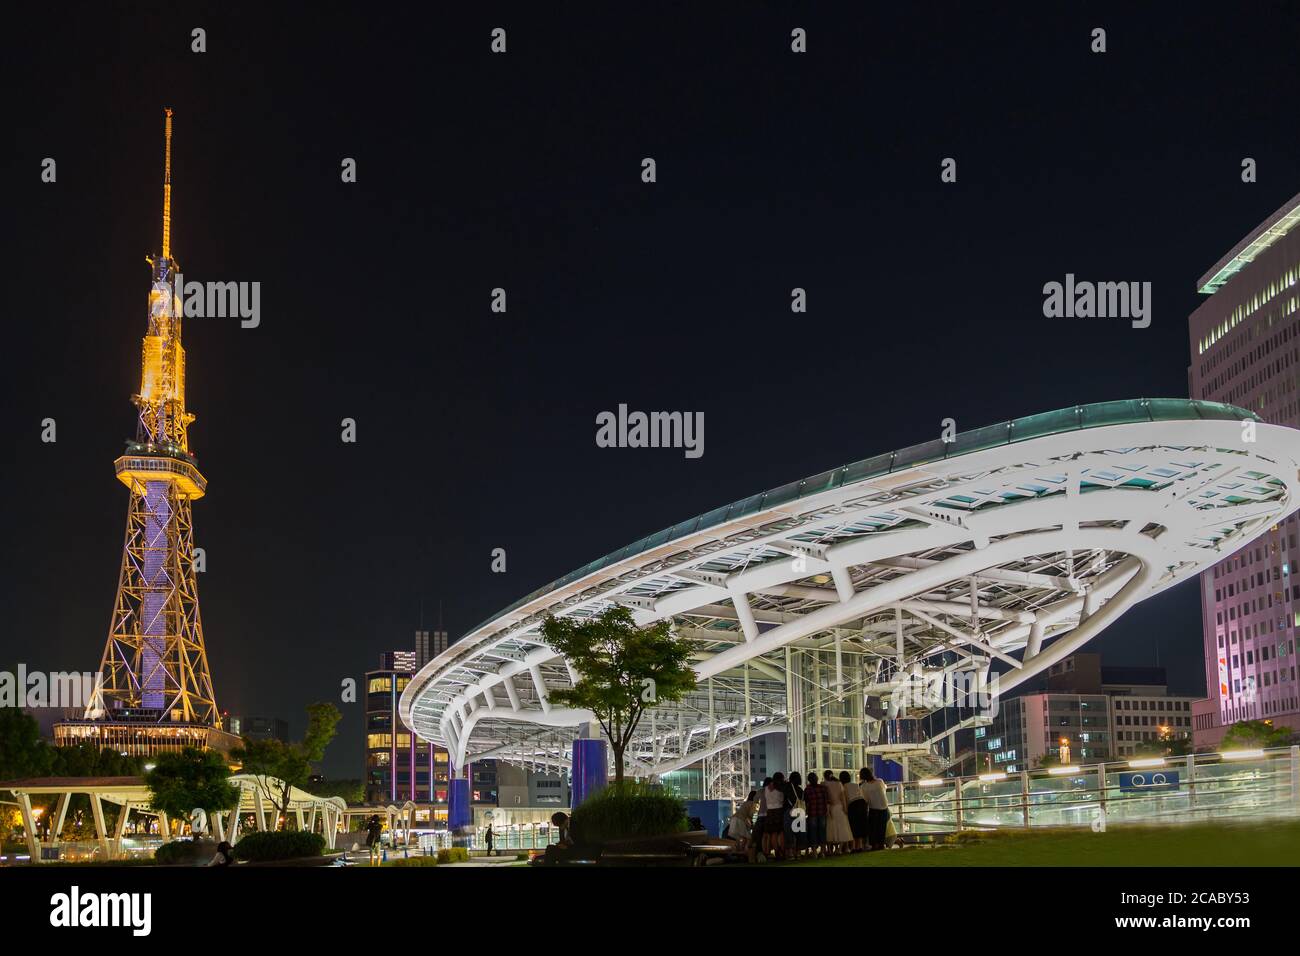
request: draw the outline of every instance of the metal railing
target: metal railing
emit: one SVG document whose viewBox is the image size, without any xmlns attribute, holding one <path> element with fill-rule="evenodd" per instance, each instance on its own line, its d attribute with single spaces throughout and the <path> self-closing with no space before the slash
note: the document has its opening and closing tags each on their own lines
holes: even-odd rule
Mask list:
<svg viewBox="0 0 1300 956">
<path fill-rule="evenodd" d="M 1300 816 L 1300 747 L 1156 758 L 1139 758 L 1082 766 L 1045 768 L 1011 773 L 996 772 L 973 776 L 910 781 L 891 785 L 891 813 L 899 831 L 917 833 L 975 829 L 1132 824 L 1182 823 L 1212 817 L 1216 820 Z"/>
</svg>

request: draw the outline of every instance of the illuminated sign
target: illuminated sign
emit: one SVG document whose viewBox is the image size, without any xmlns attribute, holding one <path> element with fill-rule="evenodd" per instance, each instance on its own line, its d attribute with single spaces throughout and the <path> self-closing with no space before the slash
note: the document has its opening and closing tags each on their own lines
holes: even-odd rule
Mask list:
<svg viewBox="0 0 1300 956">
<path fill-rule="evenodd" d="M 1119 774 L 1120 791 L 1124 792 L 1177 791 L 1180 787 L 1179 771 L 1159 769 L 1134 772 L 1123 772 Z"/>
</svg>

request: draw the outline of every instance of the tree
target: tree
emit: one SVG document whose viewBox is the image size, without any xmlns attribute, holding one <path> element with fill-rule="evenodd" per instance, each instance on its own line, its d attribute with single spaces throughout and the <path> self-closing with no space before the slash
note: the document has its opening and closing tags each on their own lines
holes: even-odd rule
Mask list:
<svg viewBox="0 0 1300 956">
<path fill-rule="evenodd" d="M 1171 730 L 1164 728 L 1156 739 L 1140 742 L 1134 746 L 1134 756 L 1141 757 L 1179 757 L 1186 756 L 1191 753 L 1192 743 L 1190 738 L 1186 736 L 1175 736 Z"/>
<path fill-rule="evenodd" d="M 239 804 L 239 789 L 229 782 L 230 773 L 224 757 L 218 752 L 187 747 L 178 752 L 166 752 L 157 756 L 152 770 L 146 772 L 145 781 L 150 790 L 150 806 L 156 811 L 162 812 L 173 818 L 193 823 L 191 815 L 195 809 L 211 812 L 234 810 Z"/>
<path fill-rule="evenodd" d="M 257 785 L 260 792 L 277 810 L 277 819 L 283 817 L 286 822 L 293 788 L 307 789 L 312 770 L 311 764 L 322 759 L 326 748 L 334 736 L 342 713 L 331 703 L 316 703 L 307 707 L 308 729 L 301 742 L 287 743 L 274 738 L 255 740 L 245 737 L 242 748 L 233 751 L 231 757 L 239 762 L 243 772 L 259 777 Z"/>
<path fill-rule="evenodd" d="M 0 707 L 0 780 L 48 775 L 54 756 L 54 751 L 40 739 L 39 725 L 35 719 L 20 709 L 11 707 Z"/>
<path fill-rule="evenodd" d="M 337 796 L 349 803 L 355 804 L 364 802 L 364 782 L 359 779 L 348 779 L 344 780 L 321 780 L 310 783 L 307 789 L 316 797 L 328 797 Z"/>
<path fill-rule="evenodd" d="M 1292 732 L 1289 728 L 1275 727 L 1270 720 L 1243 720 L 1232 724 L 1225 733 L 1221 744 L 1224 750 L 1239 749 L 1274 748 L 1288 746 Z"/>
<path fill-rule="evenodd" d="M 638 628 L 626 606 L 613 606 L 594 619 L 548 618 L 541 627 L 545 643 L 564 656 L 579 676 L 573 687 L 549 691 L 551 703 L 592 711 L 610 743 L 614 757 L 616 786 L 623 782 L 625 752 L 645 711 L 661 702 L 678 701 L 695 686 L 695 674 L 689 664 L 691 644 L 672 635 L 670 622 L 662 621 L 645 628 Z"/>
</svg>

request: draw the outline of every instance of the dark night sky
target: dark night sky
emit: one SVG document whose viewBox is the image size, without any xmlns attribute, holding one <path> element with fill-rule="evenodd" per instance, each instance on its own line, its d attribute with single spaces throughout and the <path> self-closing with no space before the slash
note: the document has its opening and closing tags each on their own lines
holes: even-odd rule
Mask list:
<svg viewBox="0 0 1300 956">
<path fill-rule="evenodd" d="M 1300 29 L 1290 4 L 1223 5 L 1217 14 L 1182 4 L 1079 5 L 1005 14 L 988 5 L 731 4 L 483 6 L 470 14 L 372 4 L 331 12 L 212 6 L 67 7 L 6 31 L 4 99 L 12 143 L 0 156 L 6 239 L 5 406 L 10 427 L 0 660 L 46 670 L 94 669 L 103 650 L 127 503 L 111 464 L 132 432 L 149 277 L 142 255 L 159 247 L 163 106 L 175 108 L 173 248 L 189 278 L 262 282 L 262 327 L 217 318 L 188 320 L 190 439 L 211 485 L 194 516 L 209 568 L 199 581 L 208 649 L 222 709 L 285 716 L 300 733 L 303 707 L 411 641 L 422 599 L 431 624 L 440 600 L 454 636 L 536 587 L 651 531 L 765 488 L 935 435 L 948 415 L 964 429 L 1072 404 L 1130 397 L 1187 395 L 1187 315 L 1199 304 L 1194 280 L 1300 186 L 1295 98 Z M 1095 643 L 1112 663 L 1152 664 L 1157 640 L 1175 690 L 1203 693 L 1197 589 L 1189 582 L 1131 612 Z M 1153 324 L 1042 318 L 1042 285 L 1070 271 L 1083 278 L 1153 282 Z M 618 406 L 705 412 L 705 454 L 596 448 L 594 417 Z M 326 768 L 334 775 L 360 775 L 361 716 L 351 704 Z M 793 286 L 808 289 L 809 315 L 790 315 Z M 1092 27 L 1108 28 L 1109 53 L 1088 52 Z M 809 53 L 788 52 L 792 27 L 808 29 Z M 488 52 L 492 27 L 508 29 L 508 54 Z M 208 29 L 208 53 L 189 53 L 191 27 Z M 357 158 L 359 183 L 340 183 L 341 158 Z M 958 184 L 939 183 L 944 156 L 958 159 Z M 508 314 L 488 311 L 494 286 L 507 288 Z M 1240 182 L 1242 157 L 1258 160 L 1259 183 Z M 358 420 L 358 444 L 340 442 L 341 418 Z M 42 418 L 58 420 L 58 444 L 40 443 Z M 57 159 L 58 184 L 40 183 L 40 161 Z M 489 572 L 494 547 L 508 550 L 508 574 Z M 659 182 L 640 182 L 642 157 L 657 159 Z"/>
</svg>

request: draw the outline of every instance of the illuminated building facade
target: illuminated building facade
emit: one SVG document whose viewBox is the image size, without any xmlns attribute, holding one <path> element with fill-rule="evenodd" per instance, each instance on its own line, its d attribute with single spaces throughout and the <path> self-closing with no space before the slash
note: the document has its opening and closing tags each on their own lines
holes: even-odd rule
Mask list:
<svg viewBox="0 0 1300 956">
<path fill-rule="evenodd" d="M 138 411 L 136 437 L 115 464 L 116 475 L 129 492 L 126 534 L 116 598 L 100 670 L 102 685 L 81 720 L 56 724 L 55 741 L 64 745 L 90 741 L 129 753 L 148 754 L 194 745 L 228 751 L 238 739 L 223 731 L 206 655 L 198 598 L 191 505 L 206 492 L 206 482 L 189 447 L 187 429 L 194 418 L 185 405 L 186 358 L 181 336 L 182 304 L 176 288 L 179 266 L 171 252 L 171 110 L 166 110 L 162 255 L 148 259 L 152 273 L 147 334 L 143 340 L 141 385 L 132 400 Z"/>
<path fill-rule="evenodd" d="M 397 713 L 397 702 L 414 672 L 414 653 L 394 651 L 381 654 L 381 668 L 366 673 L 365 784 L 365 802 L 379 804 L 411 802 L 441 805 L 442 811 L 436 813 L 437 818 L 444 818 L 447 799 L 448 761 L 446 749 L 419 739 L 402 723 Z"/>
<path fill-rule="evenodd" d="M 1079 653 L 1065 658 L 1048 669 L 1045 690 L 1004 699 L 989 726 L 974 728 L 978 773 L 1033 770 L 1046 758 L 1084 765 L 1150 755 L 1164 745 L 1191 738 L 1191 697 L 1168 694 L 1163 667 L 1103 667 L 1099 654 Z"/>
<path fill-rule="evenodd" d="M 1265 423 L 1300 427 L 1300 198 L 1298 194 L 1248 235 L 1201 278 L 1197 289 L 1209 297 L 1189 319 L 1191 361 L 1189 383 L 1191 397 L 1232 403 L 1256 413 Z M 1202 578 L 1203 637 L 1208 698 L 1196 704 L 1194 738 L 1197 747 L 1217 748 L 1227 727 L 1239 720 L 1266 720 L 1300 730 L 1300 688 L 1295 657 L 1297 626 L 1300 622 L 1300 584 L 1294 573 L 1300 554 L 1300 523 L 1293 513 L 1274 523 L 1261 538 L 1214 565 Z"/>
</svg>

